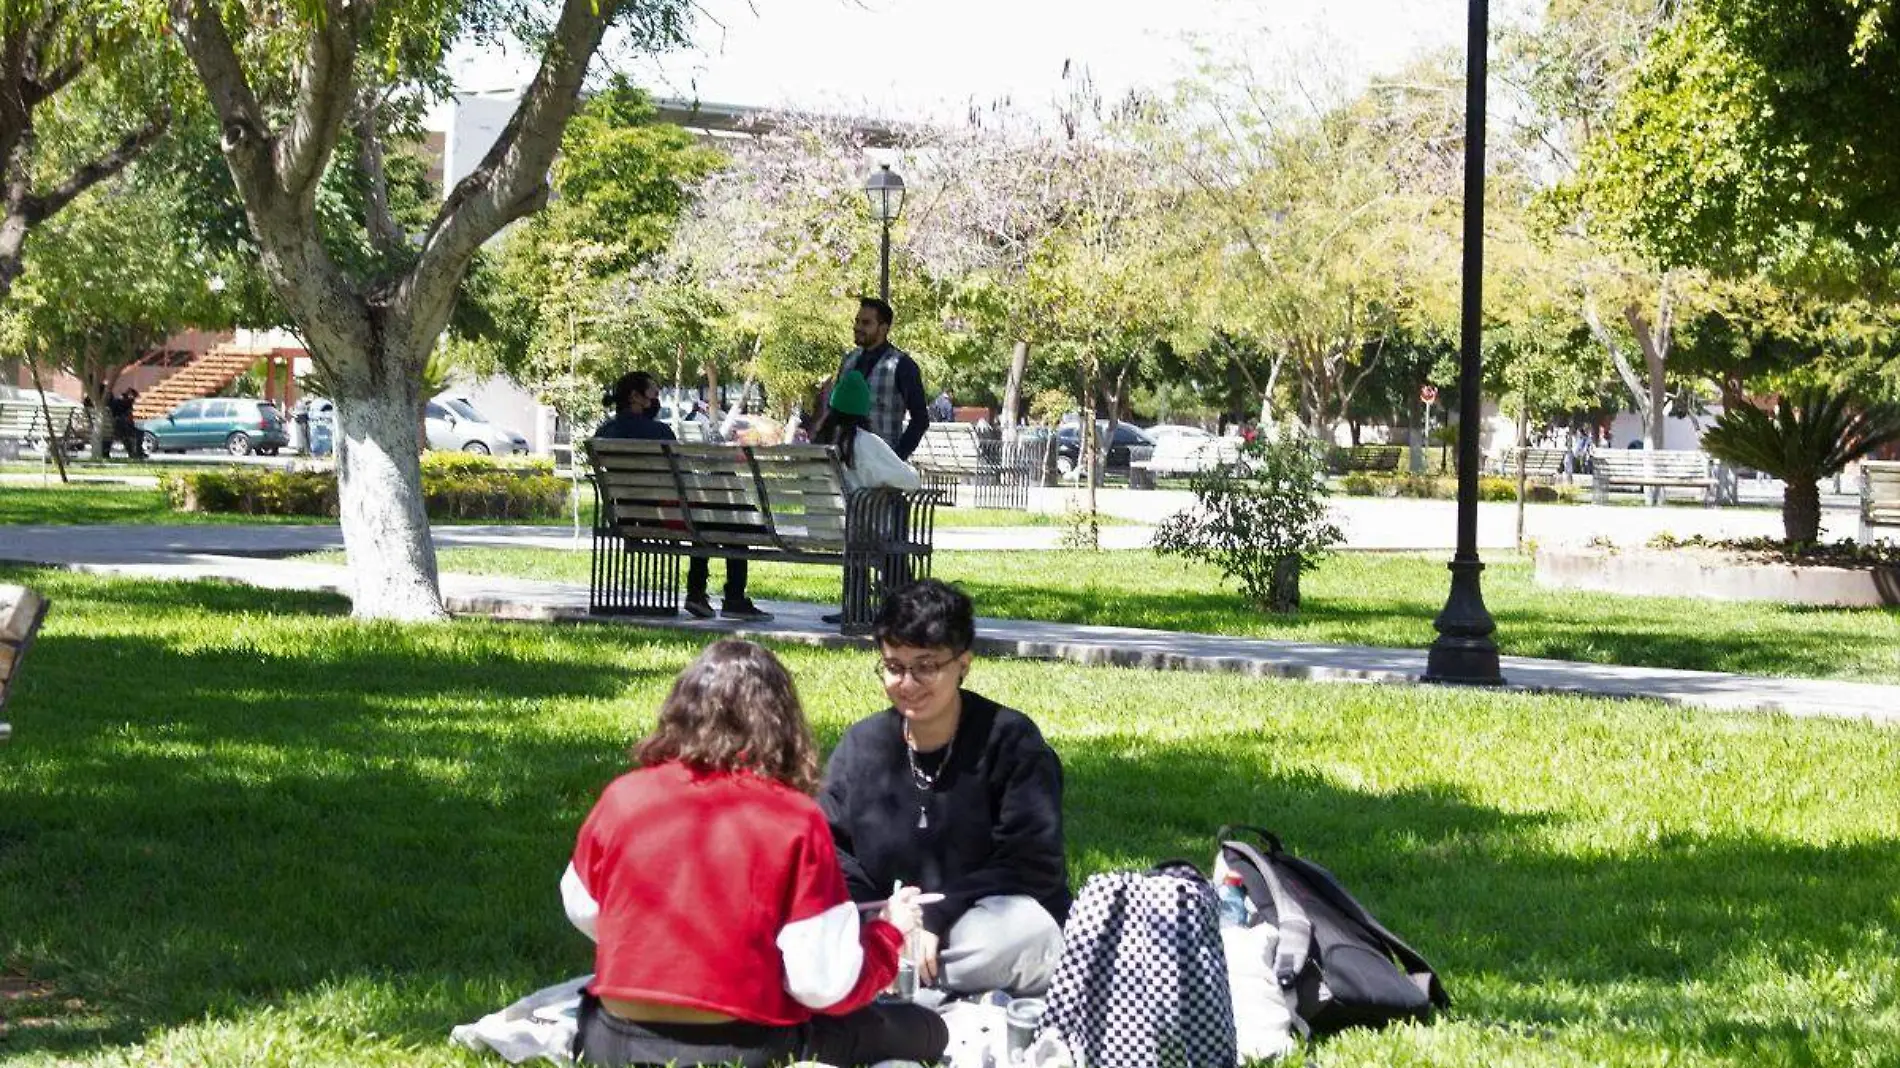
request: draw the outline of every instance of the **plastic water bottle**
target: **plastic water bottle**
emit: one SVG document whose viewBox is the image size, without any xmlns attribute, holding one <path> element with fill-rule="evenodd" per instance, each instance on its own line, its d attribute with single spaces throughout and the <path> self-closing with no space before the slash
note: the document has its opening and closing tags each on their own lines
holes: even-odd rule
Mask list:
<svg viewBox="0 0 1900 1068">
<path fill-rule="evenodd" d="M 1246 921 L 1247 898 L 1243 878 L 1239 872 L 1229 870 L 1223 875 L 1218 894 L 1221 926 L 1236 927 L 1244 926 Z"/>
</svg>

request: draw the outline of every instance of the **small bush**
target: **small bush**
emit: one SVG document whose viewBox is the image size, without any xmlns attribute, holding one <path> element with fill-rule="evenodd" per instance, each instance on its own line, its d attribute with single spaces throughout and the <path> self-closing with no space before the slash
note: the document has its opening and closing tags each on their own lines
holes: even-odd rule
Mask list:
<svg viewBox="0 0 1900 1068">
<path fill-rule="evenodd" d="M 554 466 L 551 458 L 496 459 L 490 456 L 465 452 L 432 450 L 422 453 L 421 466 L 425 477 L 431 474 L 446 475 L 480 475 L 498 472 L 536 474 L 553 474 Z"/>
<path fill-rule="evenodd" d="M 1479 479 L 1478 494 L 1480 500 L 1494 502 L 1507 501 L 1515 501 L 1517 497 L 1516 483 L 1513 479 L 1495 476 L 1486 476 Z"/>
<path fill-rule="evenodd" d="M 290 471 L 233 468 L 218 470 L 163 473 L 160 483 L 172 507 L 178 511 L 259 515 L 300 515 L 333 517 L 339 514 L 335 476 L 328 472 Z"/>
<path fill-rule="evenodd" d="M 1190 480 L 1197 507 L 1172 516 L 1161 525 L 1152 542 L 1157 551 L 1215 564 L 1226 579 L 1237 580 L 1244 594 L 1256 604 L 1273 612 L 1292 612 L 1300 605 L 1300 573 L 1313 568 L 1344 536 L 1327 517 L 1324 456 L 1288 428 L 1276 439 L 1259 438 L 1244 445 L 1241 465 L 1200 471 Z"/>
<path fill-rule="evenodd" d="M 1432 476 L 1407 473 L 1396 477 L 1392 483 L 1394 496 L 1427 499 L 1433 499 L 1445 496 L 1441 491 L 1440 480 Z"/>
<path fill-rule="evenodd" d="M 487 458 L 460 454 L 431 454 L 424 457 L 422 484 L 425 510 L 432 519 L 518 520 L 559 517 L 566 512 L 569 483 L 553 476 L 546 462 L 503 465 Z M 234 468 L 219 470 L 164 473 L 160 483 L 173 508 L 182 511 L 291 516 L 334 517 L 339 514 L 337 484 L 333 471 L 280 471 Z M 432 461 L 431 455 L 450 459 Z"/>
<path fill-rule="evenodd" d="M 1342 482 L 1342 490 L 1347 496 L 1362 497 L 1368 497 L 1379 495 L 1380 485 L 1371 476 L 1356 473 L 1346 476 Z"/>
<path fill-rule="evenodd" d="M 1536 503 L 1557 503 L 1565 500 L 1564 495 L 1557 487 L 1543 484 L 1533 484 L 1528 487 L 1526 500 Z"/>
</svg>

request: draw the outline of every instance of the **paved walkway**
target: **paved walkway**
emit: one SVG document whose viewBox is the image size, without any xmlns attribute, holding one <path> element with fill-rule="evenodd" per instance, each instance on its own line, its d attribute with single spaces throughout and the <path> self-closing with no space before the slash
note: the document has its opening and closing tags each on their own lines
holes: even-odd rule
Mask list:
<svg viewBox="0 0 1900 1068">
<path fill-rule="evenodd" d="M 180 552 L 245 557 L 282 557 L 344 548 L 340 528 L 335 525 L 207 524 L 203 525 L 32 525 L 0 526 L 0 559 L 61 563 L 94 563 L 171 557 Z M 437 548 L 504 548 L 590 551 L 592 534 L 584 527 L 577 538 L 571 527 L 536 525 L 438 525 L 432 531 Z M 1059 548 L 1063 531 L 1050 527 L 937 528 L 933 544 L 938 550 L 1047 550 Z M 1134 549 L 1146 547 L 1154 532 L 1144 526 L 1112 526 L 1100 528 L 1104 549 Z"/>
<path fill-rule="evenodd" d="M 1087 664 L 1225 672 L 1331 681 L 1413 683 L 1424 670 L 1424 651 L 985 618 L 979 621 L 979 649 L 986 654 L 1068 660 Z M 215 578 L 275 589 L 349 591 L 347 568 L 277 559 L 285 551 L 304 551 L 335 530 L 302 527 L 60 528 L 0 528 L 0 558 L 53 563 L 88 571 L 169 579 Z M 1900 724 L 1900 686 L 1731 675 L 1721 673 L 1599 665 L 1510 657 L 1503 670 L 1512 688 L 1619 698 L 1650 698 L 1694 707 L 1775 710 L 1799 716 L 1835 716 Z M 456 614 L 535 620 L 586 620 L 587 588 L 567 583 L 445 574 L 442 581 L 446 604 Z M 777 601 L 766 605 L 778 618 L 762 626 L 681 619 L 625 622 L 712 633 L 735 633 L 832 646 L 861 644 L 861 640 L 843 638 L 817 618 L 831 606 Z M 521 528 L 455 527 L 436 531 L 443 544 L 521 544 Z M 534 544 L 571 544 L 566 537 L 534 527 Z"/>
</svg>

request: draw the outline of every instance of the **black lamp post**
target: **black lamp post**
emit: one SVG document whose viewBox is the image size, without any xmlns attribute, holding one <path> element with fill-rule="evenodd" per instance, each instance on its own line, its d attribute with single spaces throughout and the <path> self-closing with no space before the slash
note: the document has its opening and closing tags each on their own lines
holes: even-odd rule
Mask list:
<svg viewBox="0 0 1900 1068">
<path fill-rule="evenodd" d="M 1498 651 L 1492 636 L 1496 626 L 1484 604 L 1481 588 L 1482 565 L 1477 550 L 1477 498 L 1481 391 L 1483 224 L 1488 26 L 1488 0 L 1469 0 L 1466 133 L 1459 400 L 1457 550 L 1449 567 L 1452 577 L 1447 603 L 1433 623 L 1439 635 L 1429 651 L 1426 682 L 1484 685 L 1502 684 Z"/>
<path fill-rule="evenodd" d="M 890 297 L 889 276 L 891 227 L 901 213 L 905 189 L 903 179 L 891 169 L 890 164 L 883 164 L 867 178 L 864 188 L 873 213 L 881 223 L 880 273 L 879 286 L 880 297 L 888 303 Z"/>
</svg>

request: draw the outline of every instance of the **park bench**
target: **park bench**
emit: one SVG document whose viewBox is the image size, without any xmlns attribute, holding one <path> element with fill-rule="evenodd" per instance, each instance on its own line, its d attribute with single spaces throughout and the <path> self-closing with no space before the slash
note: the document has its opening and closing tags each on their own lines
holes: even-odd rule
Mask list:
<svg viewBox="0 0 1900 1068">
<path fill-rule="evenodd" d="M 1878 527 L 1894 528 L 1900 534 L 1900 461 L 1862 461 L 1860 475 L 1860 541 L 1868 542 L 1874 539 L 1874 529 Z"/>
<path fill-rule="evenodd" d="M 1531 447 L 1527 448 L 1520 447 L 1507 450 L 1502 459 L 1500 472 L 1503 477 L 1516 478 L 1521 473 L 1528 479 L 1554 483 L 1564 472 L 1564 464 L 1569 452 L 1562 448 Z"/>
<path fill-rule="evenodd" d="M 1398 469 L 1402 458 L 1406 452 L 1405 447 L 1390 445 L 1371 445 L 1367 446 L 1350 446 L 1345 449 L 1343 460 L 1346 472 L 1395 473 Z"/>
<path fill-rule="evenodd" d="M 1714 503 L 1716 483 L 1711 459 L 1707 453 L 1692 450 L 1604 449 L 1594 453 L 1593 493 L 1597 503 L 1605 503 L 1613 487 L 1654 488 L 1664 492 L 1673 488 L 1698 489 L 1706 503 Z"/>
<path fill-rule="evenodd" d="M 1131 448 L 1130 475 L 1130 489 L 1154 489 L 1157 478 L 1190 475 L 1213 468 L 1233 466 L 1241 462 L 1241 441 L 1229 438 L 1194 438 L 1181 435 L 1164 436 L 1144 457 Z"/>
<path fill-rule="evenodd" d="M 15 459 L 23 447 L 42 447 L 54 436 L 48 433 L 48 413 L 56 425 L 64 426 L 71 415 L 80 411 L 80 407 L 65 398 L 49 394 L 43 403 L 38 393 L 33 391 L 6 389 L 0 395 L 0 458 Z"/>
<path fill-rule="evenodd" d="M 20 586 L 0 585 L 0 714 L 3 714 L 12 686 L 19 676 L 21 665 L 46 614 L 50 603 L 34 591 Z M 8 741 L 12 728 L 4 719 L 0 719 L 0 742 Z"/>
<path fill-rule="evenodd" d="M 0 397 L 0 459 L 17 459 L 21 450 L 31 443 L 44 439 L 44 416 L 37 403 L 29 403 L 23 399 Z"/>
<path fill-rule="evenodd" d="M 887 587 L 929 574 L 936 496 L 929 490 L 906 492 L 887 488 L 846 491 L 836 453 L 827 446 L 736 446 L 595 438 L 585 446 L 594 474 L 596 512 L 589 604 L 590 614 L 669 616 L 678 612 L 680 559 L 699 557 L 832 565 L 844 568 L 843 633 L 868 633 Z"/>
<path fill-rule="evenodd" d="M 995 436 L 979 433 L 974 425 L 958 422 L 930 424 L 908 462 L 918 470 L 926 488 L 937 492 L 942 503 L 953 508 L 960 505 L 960 486 L 967 485 L 972 489 L 974 507 L 1026 509 L 1029 503 L 1029 488 L 1041 482 L 1044 442 L 1006 442 Z"/>
</svg>

